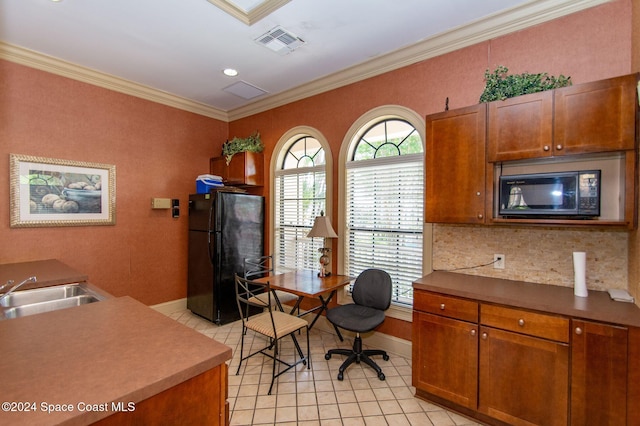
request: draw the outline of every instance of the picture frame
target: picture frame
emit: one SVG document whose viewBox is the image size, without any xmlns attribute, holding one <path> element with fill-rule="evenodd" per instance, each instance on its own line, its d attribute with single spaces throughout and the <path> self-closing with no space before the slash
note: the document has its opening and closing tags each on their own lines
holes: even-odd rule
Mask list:
<svg viewBox="0 0 640 426">
<path fill-rule="evenodd" d="M 116 172 L 115 165 L 48 158 L 16 154 L 10 154 L 10 228 L 109 225 L 115 225 L 115 186 Z"/>
</svg>

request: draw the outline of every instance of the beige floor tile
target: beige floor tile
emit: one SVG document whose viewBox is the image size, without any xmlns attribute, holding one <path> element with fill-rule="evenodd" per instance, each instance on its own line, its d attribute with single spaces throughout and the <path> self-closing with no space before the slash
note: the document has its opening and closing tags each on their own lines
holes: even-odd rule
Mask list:
<svg viewBox="0 0 640 426">
<path fill-rule="evenodd" d="M 368 402 L 359 402 L 360 410 L 364 417 L 375 416 L 382 416 L 383 413 L 378 402 L 374 401 L 370 401 Z"/>
<path fill-rule="evenodd" d="M 365 416 L 364 419 L 366 426 L 388 426 L 386 425 L 391 424 L 394 426 L 397 424 L 393 423 L 388 423 L 384 416 L 380 415 L 381 416 Z"/>
<path fill-rule="evenodd" d="M 370 426 L 383 425 L 400 426 L 404 425 L 427 426 L 478 426 L 473 421 L 415 397 L 415 390 L 411 382 L 411 360 L 391 353 L 389 361 L 384 361 L 379 357 L 373 357 L 387 377 L 384 381 L 379 380 L 375 371 L 363 363 L 350 365 L 344 373 L 344 381 L 337 380 L 338 370 L 344 360 L 345 356 L 335 355 L 328 361 L 323 358 L 328 349 L 339 348 L 351 349 L 353 341 L 348 339 L 341 343 L 335 334 L 316 329 L 312 330 L 310 336 L 312 360 L 310 369 L 301 364 L 276 379 L 271 396 L 267 394 L 272 380 L 273 360 L 259 354 L 252 357 L 242 363 L 239 376 L 235 374 L 238 367 L 242 327 L 239 322 L 218 326 L 210 323 L 186 311 L 169 314 L 172 319 L 231 347 L 234 355 L 229 362 L 229 403 L 232 426 L 259 425 L 296 426 Z M 245 356 L 252 349 L 257 350 L 267 345 L 263 337 L 248 334 L 245 339 Z M 284 359 L 290 362 L 298 358 L 291 339 L 285 339 L 279 350 Z"/>
<path fill-rule="evenodd" d="M 333 404 L 337 403 L 336 395 L 335 392 L 331 391 L 326 391 L 322 392 L 317 392 L 316 395 L 317 399 L 317 403 L 320 405 L 329 404 Z"/>
<path fill-rule="evenodd" d="M 321 420 L 321 426 L 343 426 L 342 420 L 338 418 L 338 419 L 332 418 L 334 419 L 331 419 Z"/>
<path fill-rule="evenodd" d="M 337 404 L 324 404 L 318 406 L 319 416 L 320 420 L 333 419 L 340 419 L 340 412 L 339 408 Z"/>
<path fill-rule="evenodd" d="M 278 407 L 276 410 L 276 423 L 293 422 L 297 421 L 297 407 L 293 406 L 288 407 Z"/>
<path fill-rule="evenodd" d="M 402 413 L 402 409 L 399 403 L 395 400 L 385 400 L 381 401 L 378 401 L 382 411 L 385 415 Z"/>
<path fill-rule="evenodd" d="M 391 415 L 386 415 L 385 418 L 387 421 L 389 425 L 400 426 L 411 426 L 410 422 L 404 414 L 393 414 Z"/>
<path fill-rule="evenodd" d="M 254 410 L 235 410 L 231 416 L 231 420 L 230 424 L 233 426 L 247 425 L 251 425 L 253 420 Z"/>
<path fill-rule="evenodd" d="M 298 406 L 298 421 L 304 421 L 319 420 L 319 416 L 318 409 L 317 405 Z"/>
<path fill-rule="evenodd" d="M 342 419 L 343 418 L 356 417 L 361 417 L 362 415 L 358 403 L 338 403 Z"/>
<path fill-rule="evenodd" d="M 275 421 L 275 416 L 276 408 L 264 408 L 262 409 L 256 409 L 253 420 L 253 424 L 273 424 Z"/>
</svg>

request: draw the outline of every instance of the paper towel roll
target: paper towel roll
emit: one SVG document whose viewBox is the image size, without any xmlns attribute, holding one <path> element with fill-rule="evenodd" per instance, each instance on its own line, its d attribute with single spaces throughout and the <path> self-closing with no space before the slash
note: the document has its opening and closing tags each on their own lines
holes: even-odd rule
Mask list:
<svg viewBox="0 0 640 426">
<path fill-rule="evenodd" d="M 586 285 L 586 252 L 573 252 L 574 276 L 574 295 L 580 297 L 587 297 L 588 293 Z"/>
</svg>

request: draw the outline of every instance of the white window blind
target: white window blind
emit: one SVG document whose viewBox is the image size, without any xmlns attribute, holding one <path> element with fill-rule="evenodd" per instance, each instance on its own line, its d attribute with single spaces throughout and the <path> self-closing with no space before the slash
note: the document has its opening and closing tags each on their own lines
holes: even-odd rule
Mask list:
<svg viewBox="0 0 640 426">
<path fill-rule="evenodd" d="M 391 275 L 394 285 L 392 302 L 400 304 L 412 304 L 413 299 L 412 282 L 422 276 L 423 224 L 423 154 L 411 154 L 370 160 L 352 161 L 347 163 L 347 199 L 346 222 L 347 228 L 345 242 L 347 254 L 346 275 L 355 276 L 367 268 L 378 268 L 386 271 Z"/>
<path fill-rule="evenodd" d="M 315 217 L 319 215 L 321 211 L 325 211 L 326 189 L 326 179 L 324 165 L 320 166 L 277 171 L 275 179 L 275 213 L 274 217 L 275 239 L 275 260 L 276 268 L 281 271 L 299 269 L 319 269 L 318 261 L 320 256 L 318 249 L 324 246 L 324 241 L 320 238 L 311 239 L 306 237 L 313 225 Z"/>
</svg>

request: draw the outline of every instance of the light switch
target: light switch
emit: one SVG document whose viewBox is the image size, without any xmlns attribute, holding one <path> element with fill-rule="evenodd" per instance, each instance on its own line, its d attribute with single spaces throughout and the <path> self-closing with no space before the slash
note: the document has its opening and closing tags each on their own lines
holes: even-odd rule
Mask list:
<svg viewBox="0 0 640 426">
<path fill-rule="evenodd" d="M 151 203 L 152 210 L 153 209 L 170 209 L 172 206 L 171 199 L 167 198 L 152 198 Z"/>
</svg>

